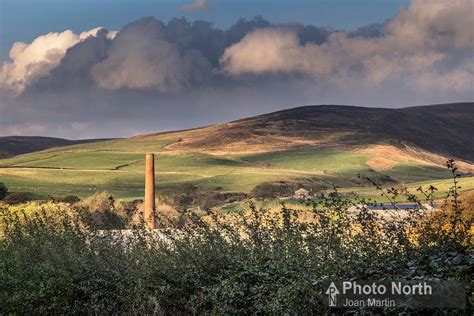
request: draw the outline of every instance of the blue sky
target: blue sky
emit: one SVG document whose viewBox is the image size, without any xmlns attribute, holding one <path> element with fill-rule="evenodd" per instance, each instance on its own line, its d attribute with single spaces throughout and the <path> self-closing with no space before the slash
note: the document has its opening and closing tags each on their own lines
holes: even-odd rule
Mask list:
<svg viewBox="0 0 474 316">
<path fill-rule="evenodd" d="M 97 26 L 117 30 L 129 22 L 144 16 L 154 16 L 165 22 L 176 16 L 184 16 L 192 20 L 197 19 L 202 19 L 213 22 L 218 27 L 225 28 L 231 25 L 240 17 L 249 18 L 259 15 L 272 22 L 297 22 L 311 24 L 319 26 L 329 26 L 339 29 L 348 29 L 368 24 L 382 22 L 394 16 L 401 8 L 409 4 L 409 0 L 274 0 L 208 0 L 213 9 L 187 12 L 180 9 L 183 5 L 192 2 L 176 0 L 21 0 L 0 0 L 0 59 L 4 60 L 7 56 L 12 44 L 17 41 L 29 42 L 39 35 L 51 32 L 59 32 L 69 29 L 78 32 L 90 29 Z"/>
</svg>

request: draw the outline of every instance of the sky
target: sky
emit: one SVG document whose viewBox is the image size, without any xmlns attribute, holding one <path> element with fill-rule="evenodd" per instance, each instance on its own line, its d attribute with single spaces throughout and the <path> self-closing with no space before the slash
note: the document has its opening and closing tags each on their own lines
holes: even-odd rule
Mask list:
<svg viewBox="0 0 474 316">
<path fill-rule="evenodd" d="M 99 26 L 109 29 L 119 29 L 127 23 L 145 16 L 154 16 L 159 19 L 166 22 L 175 17 L 184 16 L 191 20 L 202 19 L 211 22 L 217 27 L 228 28 L 240 18 L 251 18 L 260 15 L 273 22 L 278 23 L 296 22 L 324 26 L 329 26 L 339 29 L 350 29 L 360 26 L 375 23 L 382 23 L 396 14 L 400 8 L 409 4 L 409 0 L 225 0 L 208 0 L 210 10 L 182 10 L 189 1 L 175 0 L 34 0 L 0 0 L 0 59 L 6 59 L 12 44 L 17 41 L 30 41 L 40 35 L 50 32 L 61 32 L 69 28 L 77 33 Z"/>
<path fill-rule="evenodd" d="M 474 3 L 470 0 L 295 0 L 291 1 L 275 0 L 186 0 L 182 1 L 154 0 L 115 1 L 109 0 L 0 0 L 0 135 L 43 135 L 74 139 L 102 137 L 122 137 L 169 130 L 197 127 L 308 104 L 348 104 L 377 107 L 396 107 L 425 104 L 467 101 L 473 101 L 474 56 Z"/>
</svg>

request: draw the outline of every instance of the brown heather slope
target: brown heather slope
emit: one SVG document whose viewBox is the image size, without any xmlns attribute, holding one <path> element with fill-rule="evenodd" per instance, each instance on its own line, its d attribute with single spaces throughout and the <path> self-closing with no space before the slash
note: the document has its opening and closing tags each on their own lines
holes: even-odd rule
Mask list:
<svg viewBox="0 0 474 316">
<path fill-rule="evenodd" d="M 379 145 L 391 145 L 413 155 L 419 155 L 422 160 L 436 160 L 440 157 L 452 157 L 469 162 L 474 162 L 474 103 L 454 103 L 450 104 L 423 106 L 394 109 L 333 105 L 305 106 L 271 113 L 228 123 L 184 131 L 153 134 L 133 137 L 136 141 L 171 141 L 164 149 L 170 153 L 191 152 L 203 152 L 213 154 L 239 154 L 278 151 L 306 148 L 336 148 L 356 150 Z"/>
</svg>

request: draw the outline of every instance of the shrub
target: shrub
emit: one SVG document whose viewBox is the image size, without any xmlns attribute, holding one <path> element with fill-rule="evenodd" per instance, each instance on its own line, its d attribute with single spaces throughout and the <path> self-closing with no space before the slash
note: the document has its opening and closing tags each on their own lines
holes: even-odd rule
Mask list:
<svg viewBox="0 0 474 316">
<path fill-rule="evenodd" d="M 200 208 L 201 210 L 208 211 L 212 208 L 222 205 L 226 203 L 231 203 L 243 200 L 247 198 L 247 196 L 245 193 L 231 192 L 221 193 L 223 192 L 200 192 L 194 196 L 192 205 Z"/>
<path fill-rule="evenodd" d="M 279 196 L 283 196 L 282 192 L 282 188 L 273 184 L 269 183 L 261 183 L 263 184 L 259 184 L 252 189 L 250 193 L 251 196 L 258 199 L 266 199 L 275 198 Z M 290 190 L 292 189 L 288 190 L 286 191 L 292 191 Z"/>
<path fill-rule="evenodd" d="M 124 217 L 126 217 L 130 218 L 134 216 L 138 210 L 139 206 L 143 203 L 143 200 L 139 199 L 134 199 L 136 200 L 128 201 L 119 201 L 116 205 L 115 207 L 118 214 L 120 214 Z"/>
<path fill-rule="evenodd" d="M 82 201 L 81 205 L 78 207 L 83 207 L 82 211 L 86 211 L 87 217 L 85 220 L 90 225 L 92 225 L 99 229 L 124 229 L 129 219 L 128 219 L 125 214 L 121 214 L 116 210 L 114 197 L 109 192 L 103 191 L 105 192 L 99 192 L 88 198 Z"/>
<path fill-rule="evenodd" d="M 299 221 L 300 211 L 283 206 L 277 214 L 250 204 L 249 209 L 230 215 L 216 213 L 204 218 L 189 212 L 185 226 L 159 217 L 159 232 L 138 228 L 130 232 L 97 229 L 97 225 L 89 225 L 80 216 L 73 216 L 65 209 L 55 207 L 53 203 L 38 206 L 39 211 L 22 213 L 19 206 L 1 209 L 0 258 L 0 314 L 295 314 L 328 314 L 332 312 L 323 303 L 326 298 L 321 285 L 323 281 L 338 279 L 377 279 L 392 278 L 425 280 L 440 279 L 465 280 L 467 293 L 472 293 L 474 285 L 471 281 L 472 257 L 469 253 L 472 242 L 466 229 L 468 222 L 456 212 L 446 213 L 439 223 L 433 218 L 440 212 L 426 213 L 421 209 L 421 202 L 408 192 L 406 197 L 420 206 L 408 211 L 409 216 L 403 218 L 399 216 L 387 217 L 377 215 L 366 207 L 372 201 L 364 199 L 347 200 L 335 190 L 310 202 L 312 220 Z M 462 208 L 453 189 L 445 201 L 457 209 Z M 401 194 L 391 189 L 382 191 L 390 200 L 391 194 Z M 373 310 L 376 314 L 394 313 L 394 310 Z M 339 311 L 349 314 L 364 312 L 356 309 Z M 469 301 L 465 314 L 471 314 L 473 301 Z M 446 223 L 456 223 L 456 229 L 443 228 Z M 349 207 L 357 207 L 353 213 L 347 211 Z M 90 205 L 101 205 L 110 199 Z M 427 191 L 427 201 L 433 196 Z M 418 311 L 422 314 L 434 311 Z"/>
<path fill-rule="evenodd" d="M 8 189 L 7 188 L 4 184 L 5 183 L 0 182 L 0 200 L 4 199 L 8 193 Z"/>
<path fill-rule="evenodd" d="M 4 202 L 8 204 L 14 205 L 24 203 L 32 200 L 32 196 L 30 193 L 24 192 L 14 192 L 9 194 L 4 198 Z"/>
<path fill-rule="evenodd" d="M 255 198 L 260 199 L 270 199 L 280 197 L 289 197 L 293 196 L 294 192 L 299 189 L 306 189 L 312 194 L 319 192 L 328 188 L 327 186 L 323 185 L 317 181 L 314 181 L 314 179 L 302 179 L 298 182 L 274 182 L 262 183 L 256 186 L 251 190 L 250 195 Z"/>
<path fill-rule="evenodd" d="M 99 192 L 91 196 L 84 200 L 82 204 L 88 207 L 90 211 L 95 212 L 113 211 L 115 208 L 115 200 L 113 196 L 108 192 L 106 191 L 102 191 L 104 192 Z"/>
<path fill-rule="evenodd" d="M 58 202 L 61 202 L 66 203 L 72 205 L 73 205 L 81 201 L 82 200 L 78 197 L 74 195 L 68 195 L 58 200 Z"/>
<path fill-rule="evenodd" d="M 472 190 L 468 192 L 461 196 L 462 197 L 463 209 L 464 209 L 472 214 L 473 211 L 474 213 L 474 190 Z"/>
<path fill-rule="evenodd" d="M 296 183 L 263 183 L 259 184 L 252 189 L 250 193 L 251 196 L 258 199 L 268 199 L 280 197 L 285 197 L 292 196 L 294 192 L 298 189 L 302 187 L 302 186 Z"/>
<path fill-rule="evenodd" d="M 246 193 L 232 192 L 222 192 L 199 190 L 194 185 L 185 185 L 187 186 L 182 186 L 173 193 L 168 193 L 167 203 L 177 210 L 181 212 L 185 211 L 191 208 L 199 208 L 200 210 L 207 211 L 214 207 L 229 203 L 243 200 L 248 197 Z"/>
</svg>

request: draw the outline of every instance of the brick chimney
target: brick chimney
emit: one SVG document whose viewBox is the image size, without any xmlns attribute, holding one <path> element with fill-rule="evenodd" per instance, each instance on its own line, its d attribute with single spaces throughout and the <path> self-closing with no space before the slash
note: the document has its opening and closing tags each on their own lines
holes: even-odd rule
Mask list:
<svg viewBox="0 0 474 316">
<path fill-rule="evenodd" d="M 155 206 L 155 183 L 154 160 L 154 154 L 150 153 L 147 153 L 146 156 L 145 185 L 145 204 L 144 219 L 147 227 L 151 229 L 156 229 Z"/>
</svg>

